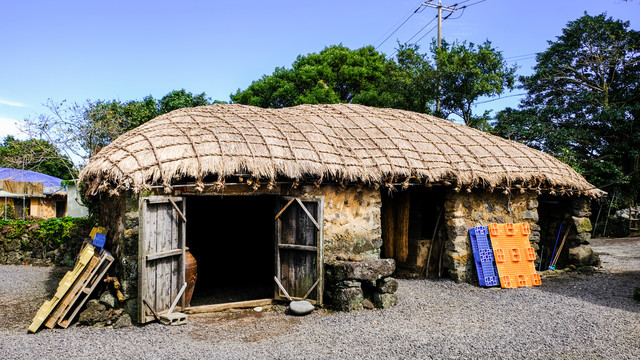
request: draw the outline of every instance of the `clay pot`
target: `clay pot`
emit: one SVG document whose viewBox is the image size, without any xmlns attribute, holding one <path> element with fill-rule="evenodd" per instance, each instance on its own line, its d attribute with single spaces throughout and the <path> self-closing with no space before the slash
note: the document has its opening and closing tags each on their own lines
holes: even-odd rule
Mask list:
<svg viewBox="0 0 640 360">
<path fill-rule="evenodd" d="M 197 277 L 197 262 L 194 256 L 190 252 L 188 247 L 186 247 L 185 260 L 185 277 L 187 284 L 185 291 L 185 303 L 187 307 L 190 306 L 190 302 L 194 291 Z"/>
</svg>

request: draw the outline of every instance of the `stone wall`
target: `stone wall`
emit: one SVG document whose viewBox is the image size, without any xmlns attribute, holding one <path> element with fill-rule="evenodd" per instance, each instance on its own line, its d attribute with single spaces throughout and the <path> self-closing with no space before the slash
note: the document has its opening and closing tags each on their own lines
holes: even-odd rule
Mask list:
<svg viewBox="0 0 640 360">
<path fill-rule="evenodd" d="M 533 248 L 538 252 L 540 239 L 540 227 L 537 223 L 539 219 L 537 208 L 538 204 L 536 193 L 513 194 L 507 195 L 500 193 L 490 193 L 482 191 L 472 191 L 471 193 L 461 192 L 449 192 L 445 198 L 445 222 L 447 229 L 447 239 L 445 243 L 445 251 L 443 257 L 443 266 L 447 271 L 448 277 L 458 282 L 476 282 L 477 278 L 474 267 L 473 255 L 468 233 L 470 227 L 487 225 L 491 223 L 511 223 L 528 222 L 531 228 L 530 239 Z"/>
<path fill-rule="evenodd" d="M 317 196 L 324 196 L 324 256 L 325 262 L 333 260 L 340 256 L 347 256 L 358 255 L 365 259 L 378 259 L 380 255 L 380 249 L 382 245 L 381 228 L 381 199 L 380 190 L 366 187 L 362 188 L 349 187 L 345 189 L 338 186 L 311 187 L 305 187 L 300 195 Z"/>
<path fill-rule="evenodd" d="M 599 257 L 591 250 L 590 243 L 592 227 L 590 219 L 590 199 L 583 197 L 573 197 L 569 198 L 542 196 L 540 200 L 540 224 L 543 230 L 542 243 L 543 249 L 542 253 L 543 265 L 546 269 L 551 259 L 557 238 L 559 246 L 567 230 L 570 230 L 567 236 L 565 244 L 561 250 L 556 267 L 559 269 L 571 265 L 578 267 L 595 265 L 599 265 Z M 562 230 L 559 229 L 562 223 Z"/>
</svg>

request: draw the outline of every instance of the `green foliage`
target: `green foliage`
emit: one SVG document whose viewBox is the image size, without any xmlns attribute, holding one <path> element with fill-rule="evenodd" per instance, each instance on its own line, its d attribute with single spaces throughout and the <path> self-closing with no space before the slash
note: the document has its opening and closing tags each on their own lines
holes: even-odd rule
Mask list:
<svg viewBox="0 0 640 360">
<path fill-rule="evenodd" d="M 534 75 L 521 78 L 523 88 L 529 93 L 518 110 L 508 109 L 498 114 L 494 132 L 499 135 L 512 138 L 551 153 L 570 164 L 595 185 L 617 184 L 613 191 L 622 191 L 628 201 L 638 201 L 639 190 L 637 184 L 640 179 L 640 92 L 636 89 L 640 79 L 640 32 L 629 29 L 629 23 L 607 18 L 605 14 L 594 16 L 586 15 L 569 23 L 557 40 L 549 43 L 549 48 L 538 56 Z"/>
<path fill-rule="evenodd" d="M 211 103 L 209 98 L 207 98 L 205 92 L 194 96 L 192 93 L 182 90 L 175 90 L 166 95 L 158 101 L 158 114 L 163 114 L 177 109 L 184 108 L 208 105 Z"/>
<path fill-rule="evenodd" d="M 476 128 L 486 130 L 490 129 L 488 112 L 479 117 L 472 114 L 472 105 L 479 97 L 501 95 L 505 89 L 514 89 L 516 67 L 509 67 L 504 60 L 502 54 L 491 46 L 491 42 L 487 41 L 483 44 L 477 46 L 472 43 L 460 42 L 449 43 L 443 39 L 440 49 L 433 42 L 432 49 L 437 66 L 439 80 L 442 88 L 441 95 L 442 102 L 441 107 L 442 114 L 446 117 L 452 113 L 461 117 L 466 125 Z"/>
<path fill-rule="evenodd" d="M 639 287 L 634 290 L 633 295 L 634 300 L 639 301 L 640 301 L 640 287 Z"/>
<path fill-rule="evenodd" d="M 49 141 L 34 139 L 20 140 L 8 135 L 0 145 L 0 167 L 29 170 L 53 176 L 63 179 L 71 179 L 77 176 L 77 171 L 68 157 L 60 154 L 55 147 Z"/>
<path fill-rule="evenodd" d="M 399 44 L 396 60 L 387 59 L 370 46 L 352 50 L 340 45 L 327 47 L 320 52 L 298 57 L 290 69 L 279 67 L 270 75 L 266 75 L 254 82 L 246 90 L 239 90 L 230 96 L 233 102 L 255 106 L 278 108 L 302 104 L 337 103 L 356 103 L 370 106 L 396 108 L 424 113 L 432 113 L 438 93 L 438 73 L 442 84 L 442 117 L 456 114 L 463 118 L 466 124 L 479 128 L 488 128 L 488 112 L 480 116 L 474 116 L 471 111 L 472 105 L 480 96 L 492 96 L 500 94 L 507 88 L 513 88 L 515 68 L 507 67 L 500 52 L 490 46 L 489 42 L 479 46 L 463 43 L 445 43 L 441 49 L 432 48 L 432 54 L 420 53 L 417 45 Z M 435 62 L 439 67 L 439 73 L 434 67 Z"/>
<path fill-rule="evenodd" d="M 327 47 L 318 53 L 312 53 L 305 56 L 299 55 L 290 69 L 279 67 L 275 69 L 272 75 L 265 75 L 259 80 L 255 81 L 244 91 L 239 90 L 234 94 L 230 95 L 232 102 L 262 107 L 280 108 L 303 104 L 350 103 L 361 93 L 375 90 L 382 82 L 385 68 L 390 61 L 370 46 L 352 50 L 341 45 Z"/>
<path fill-rule="evenodd" d="M 12 204 L 7 204 L 6 207 L 6 218 L 9 219 L 15 219 L 16 215 L 14 207 Z M 0 207 L 0 218 L 3 219 L 5 218 L 5 204 L 1 202 Z"/>
</svg>

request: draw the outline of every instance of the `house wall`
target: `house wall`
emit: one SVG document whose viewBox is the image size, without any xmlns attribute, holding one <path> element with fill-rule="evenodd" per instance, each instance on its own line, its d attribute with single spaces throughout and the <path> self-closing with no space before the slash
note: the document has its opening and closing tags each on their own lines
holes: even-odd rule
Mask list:
<svg viewBox="0 0 640 360">
<path fill-rule="evenodd" d="M 482 191 L 474 191 L 470 192 L 447 192 L 445 199 L 445 218 L 447 229 L 447 238 L 443 255 L 443 266 L 447 271 L 449 277 L 459 282 L 471 282 L 476 280 L 473 257 L 468 231 L 470 227 L 487 225 L 491 223 L 511 223 L 528 222 L 531 228 L 530 239 L 532 246 L 537 252 L 540 239 L 540 227 L 537 223 L 539 219 L 537 208 L 538 206 L 537 195 L 533 192 L 505 195 L 501 193 L 490 193 Z"/>
<path fill-rule="evenodd" d="M 381 208 L 381 201 L 380 190 L 369 187 L 357 188 L 353 187 L 343 188 L 339 186 L 326 185 L 319 188 L 313 187 L 304 187 L 299 195 L 314 196 L 324 196 L 324 256 L 325 262 L 334 260 L 338 257 L 353 258 L 376 259 L 380 257 L 380 249 L 382 245 L 381 222 L 380 212 Z"/>
</svg>

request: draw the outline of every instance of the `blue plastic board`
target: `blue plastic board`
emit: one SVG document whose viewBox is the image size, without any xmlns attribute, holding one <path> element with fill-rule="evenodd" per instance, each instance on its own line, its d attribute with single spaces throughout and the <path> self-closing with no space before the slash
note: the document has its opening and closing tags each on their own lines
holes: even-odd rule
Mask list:
<svg viewBox="0 0 640 360">
<path fill-rule="evenodd" d="M 492 247 L 488 237 L 488 226 L 478 226 L 469 229 L 470 238 L 480 286 L 494 286 L 499 285 L 499 281 L 497 268 L 495 264 L 495 260 Z"/>
<path fill-rule="evenodd" d="M 100 233 L 96 233 L 94 238 L 93 240 L 93 244 L 94 246 L 100 248 L 98 249 L 102 249 L 106 241 L 106 237 L 105 234 Z"/>
</svg>

